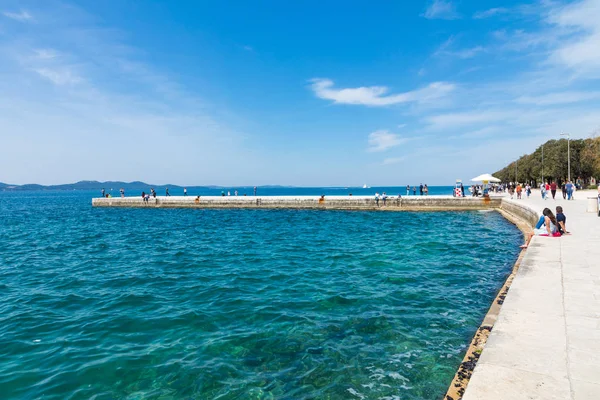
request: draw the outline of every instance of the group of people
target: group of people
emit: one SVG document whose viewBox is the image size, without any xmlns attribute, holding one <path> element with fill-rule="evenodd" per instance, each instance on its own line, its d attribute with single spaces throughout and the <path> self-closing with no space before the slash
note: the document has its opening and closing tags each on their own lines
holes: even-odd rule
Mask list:
<svg viewBox="0 0 600 400">
<path fill-rule="evenodd" d="M 383 205 L 384 206 L 385 206 L 388 198 L 388 196 L 385 191 L 380 195 L 377 191 L 374 198 L 375 198 L 376 205 L 379 206 L 380 204 L 380 200 L 382 201 Z M 401 194 L 399 194 L 398 197 L 399 200 L 401 198 Z"/>
<path fill-rule="evenodd" d="M 518 183 L 514 183 L 510 182 L 510 183 L 497 186 L 500 191 L 507 191 L 512 200 L 516 194 L 516 199 L 522 199 L 523 191 L 528 199 L 532 192 L 532 187 L 528 182 L 524 185 Z M 539 187 L 542 199 L 546 200 L 551 196 L 553 200 L 555 200 L 557 191 L 559 187 L 555 180 L 551 182 L 547 182 L 541 183 Z M 561 185 L 563 199 L 568 200 L 573 200 L 576 187 L 572 182 L 568 181 Z"/>
<path fill-rule="evenodd" d="M 566 227 L 567 218 L 566 217 L 561 206 L 556 206 L 556 215 L 548 208 L 544 208 L 532 234 L 529 237 L 526 244 L 522 245 L 521 248 L 527 248 L 533 236 L 538 236 L 561 237 L 559 236 L 570 234 Z"/>
<path fill-rule="evenodd" d="M 556 193 L 559 185 L 554 181 L 550 183 L 546 182 L 540 184 L 540 190 L 542 198 L 545 200 L 549 198 L 549 192 L 554 200 L 555 200 Z M 573 200 L 576 187 L 571 181 L 567 181 L 561 185 L 561 188 L 563 199 L 568 200 Z"/>
<path fill-rule="evenodd" d="M 423 195 L 427 196 L 429 190 L 427 184 L 423 184 L 421 183 L 418 188 L 419 189 L 419 193 L 421 196 Z M 411 186 L 407 184 L 406 189 L 406 195 L 409 196 L 411 191 Z M 413 195 L 416 195 L 417 190 L 417 186 L 412 186 L 412 191 Z"/>
</svg>

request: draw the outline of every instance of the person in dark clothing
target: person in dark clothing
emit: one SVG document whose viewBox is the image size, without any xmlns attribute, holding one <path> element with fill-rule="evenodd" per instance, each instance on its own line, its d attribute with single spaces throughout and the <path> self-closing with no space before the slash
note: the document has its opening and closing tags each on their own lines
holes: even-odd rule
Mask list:
<svg viewBox="0 0 600 400">
<path fill-rule="evenodd" d="M 562 235 L 571 233 L 566 230 L 566 217 L 563 212 L 563 210 L 561 206 L 557 206 L 556 208 L 556 212 L 557 228 L 558 230 Z"/>
<path fill-rule="evenodd" d="M 562 191 L 563 199 L 565 199 L 566 201 L 567 196 L 567 192 L 566 183 L 563 183 L 562 186 Z"/>
<path fill-rule="evenodd" d="M 169 191 L 168 187 L 167 189 L 166 187 L 166 196 L 170 196 Z"/>
<path fill-rule="evenodd" d="M 462 195 L 462 197 L 465 197 L 465 192 L 464 185 L 461 183 L 460 187 Z"/>
<path fill-rule="evenodd" d="M 557 185 L 555 181 L 553 181 L 550 186 L 551 190 L 552 198 L 555 199 L 555 197 L 557 189 Z"/>
<path fill-rule="evenodd" d="M 415 197 L 416 193 L 416 187 L 413 187 L 413 194 Z"/>
<path fill-rule="evenodd" d="M 420 184 L 419 189 L 421 197 L 423 194 L 423 184 Z"/>
</svg>

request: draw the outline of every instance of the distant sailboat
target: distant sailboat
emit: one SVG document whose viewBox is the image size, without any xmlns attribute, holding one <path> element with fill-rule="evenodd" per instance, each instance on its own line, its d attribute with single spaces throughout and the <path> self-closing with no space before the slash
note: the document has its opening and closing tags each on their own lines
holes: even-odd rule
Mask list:
<svg viewBox="0 0 600 400">
<path fill-rule="evenodd" d="M 365 183 L 363 186 L 363 189 L 369 188 L 368 187 Z"/>
</svg>

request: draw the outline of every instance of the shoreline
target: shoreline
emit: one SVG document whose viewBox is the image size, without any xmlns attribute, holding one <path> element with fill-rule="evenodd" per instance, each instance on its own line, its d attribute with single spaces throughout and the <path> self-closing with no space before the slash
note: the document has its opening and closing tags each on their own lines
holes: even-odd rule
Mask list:
<svg viewBox="0 0 600 400">
<path fill-rule="evenodd" d="M 520 252 L 509 274 L 494 299 L 471 341 L 454 377 L 450 383 L 449 387 L 443 399 L 446 400 L 460 400 L 462 399 L 477 364 L 500 312 L 505 299 L 515 278 L 524 257 L 528 249 L 524 248 Z M 522 233 L 525 240 L 533 230 L 530 224 L 524 219 L 503 209 L 496 209 L 502 216 L 517 227 Z"/>
</svg>

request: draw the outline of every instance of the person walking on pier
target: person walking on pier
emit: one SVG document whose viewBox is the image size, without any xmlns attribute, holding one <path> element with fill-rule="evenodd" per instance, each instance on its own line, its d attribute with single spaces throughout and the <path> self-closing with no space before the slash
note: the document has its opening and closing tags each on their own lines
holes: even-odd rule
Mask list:
<svg viewBox="0 0 600 400">
<path fill-rule="evenodd" d="M 425 196 L 428 196 L 428 187 L 426 183 L 423 188 L 423 189 Z"/>
<path fill-rule="evenodd" d="M 550 186 L 552 197 L 554 201 L 557 189 L 557 185 L 555 181 L 553 181 Z"/>
<path fill-rule="evenodd" d="M 170 189 L 166 188 L 166 196 L 170 196 L 169 190 Z"/>
<path fill-rule="evenodd" d="M 572 181 L 567 181 L 566 185 L 567 199 L 570 200 L 572 199 L 573 195 L 573 184 L 570 182 Z"/>
<path fill-rule="evenodd" d="M 386 192 L 383 192 L 381 198 L 382 196 L 383 203 L 384 208 L 386 205 L 386 201 L 388 196 L 387 196 Z"/>
<path fill-rule="evenodd" d="M 375 197 L 375 201 L 377 206 L 379 207 L 379 204 L 380 196 L 378 192 L 376 192 Z"/>
<path fill-rule="evenodd" d="M 566 200 L 567 196 L 566 182 L 563 182 L 561 189 L 562 189 L 562 195 L 564 200 Z"/>
<path fill-rule="evenodd" d="M 463 183 L 461 183 L 460 187 L 462 196 L 464 199 L 465 195 L 465 191 Z"/>
</svg>

